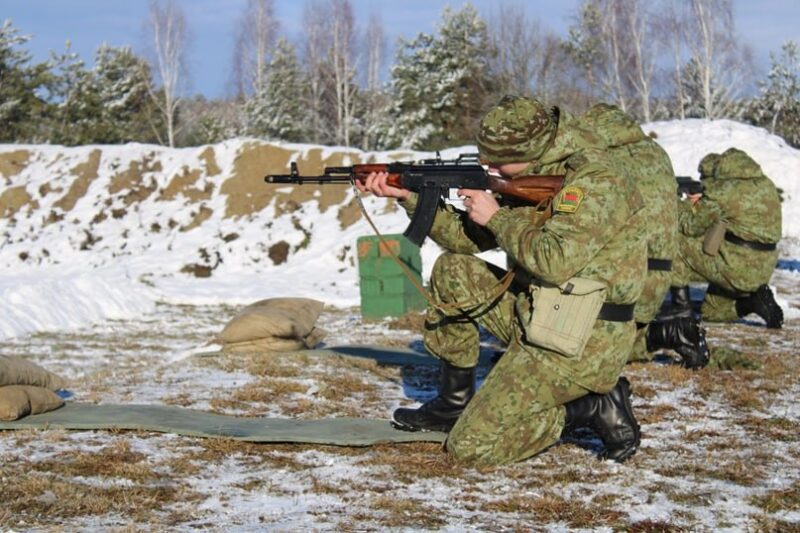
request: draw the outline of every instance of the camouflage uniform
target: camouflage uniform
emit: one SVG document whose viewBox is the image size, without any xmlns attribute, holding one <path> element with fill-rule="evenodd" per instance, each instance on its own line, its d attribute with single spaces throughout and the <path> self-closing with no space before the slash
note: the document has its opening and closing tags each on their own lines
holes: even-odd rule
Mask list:
<svg viewBox="0 0 800 533">
<path fill-rule="evenodd" d="M 635 317 L 638 326 L 636 340 L 629 360 L 649 360 L 653 357 L 646 349 L 647 325 L 656 317 L 671 283 L 671 268 L 655 264 L 672 261 L 677 251 L 677 231 L 678 221 L 674 172 L 669 156 L 653 139 L 646 135 L 632 119 L 617 107 L 604 104 L 598 104 L 589 109 L 579 120 L 603 139 L 609 148 L 611 154 L 633 176 L 644 199 L 645 206 L 639 214 L 642 219 L 648 250 L 648 257 L 654 265 L 648 270 L 643 292 L 636 304 Z"/>
<path fill-rule="evenodd" d="M 537 221 L 542 213 L 531 207 L 502 207 L 483 228 L 471 222 L 466 214 L 446 205 L 438 210 L 430 236 L 446 250 L 434 267 L 430 283 L 433 298 L 445 304 L 459 302 L 464 312 L 447 312 L 429 306 L 424 337 L 425 347 L 436 356 L 458 367 L 476 366 L 479 347 L 478 324 L 508 344 L 508 348 L 456 422 L 447 441 L 447 449 L 459 460 L 488 464 L 501 464 L 525 459 L 558 441 L 565 426 L 565 404 L 591 392 L 606 393 L 616 385 L 634 340 L 635 323 L 597 320 L 584 351 L 571 358 L 527 343 L 513 306 L 518 298 L 527 298 L 527 286 L 523 283 L 488 301 L 501 273 L 472 254 L 499 246 L 527 279 L 532 276 L 557 285 L 574 276 L 600 281 L 607 285 L 606 301 L 617 304 L 634 304 L 641 293 L 646 271 L 646 246 L 637 215 L 644 203 L 632 179 L 603 152 L 603 143 L 573 119 L 526 106 L 525 100 L 504 101 L 484 118 L 478 144 L 482 155 L 494 163 L 519 162 L 521 151 L 531 163 L 523 174 L 565 174 L 565 186 L 553 201 L 554 215 L 541 225 Z M 498 125 L 516 119 L 520 121 L 511 132 Z M 414 196 L 403 202 L 411 213 L 417 200 Z"/>
<path fill-rule="evenodd" d="M 763 251 L 723 240 L 717 255 L 709 255 L 703 252 L 703 235 L 718 219 L 727 222 L 726 233 L 746 241 L 770 244 L 777 243 L 781 236 L 781 203 L 779 193 L 772 182 L 762 171 L 759 165 L 743 151 L 732 148 L 720 155 L 710 154 L 703 159 L 700 168 L 705 190 L 702 198 L 694 207 L 684 201 L 679 212 L 679 223 L 682 236 L 679 240 L 679 259 L 675 266 L 675 285 L 685 285 L 692 281 L 707 281 L 720 289 L 723 294 L 714 294 L 714 288 L 705 298 L 702 309 L 704 319 L 712 321 L 725 321 L 738 319 L 734 297 L 738 294 L 751 293 L 761 285 L 767 284 L 777 263 L 778 250 Z"/>
</svg>

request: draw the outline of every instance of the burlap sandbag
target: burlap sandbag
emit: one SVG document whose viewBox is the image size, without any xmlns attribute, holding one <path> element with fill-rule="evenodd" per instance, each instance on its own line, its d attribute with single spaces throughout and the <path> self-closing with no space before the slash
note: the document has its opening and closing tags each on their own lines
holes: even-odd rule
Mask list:
<svg viewBox="0 0 800 533">
<path fill-rule="evenodd" d="M 252 340 L 233 343 L 224 343 L 222 349 L 223 353 L 238 354 L 260 353 L 267 352 L 288 352 L 313 348 L 323 339 L 326 333 L 318 328 L 314 328 L 309 335 L 302 339 L 290 339 L 272 336 L 259 339 Z"/>
<path fill-rule="evenodd" d="M 34 415 L 54 410 L 64 405 L 64 400 L 48 388 L 26 385 L 9 385 L 0 387 L 0 420 L 11 421 L 30 415 Z"/>
<path fill-rule="evenodd" d="M 235 316 L 224 328 L 218 336 L 218 340 L 225 344 L 238 343 L 270 338 L 303 341 L 310 335 L 325 304 L 316 300 L 304 298 L 273 298 L 259 301 L 246 307 Z"/>
<path fill-rule="evenodd" d="M 0 386 L 13 385 L 29 385 L 43 387 L 52 390 L 62 389 L 66 387 L 66 381 L 52 372 L 50 372 L 36 364 L 18 357 L 13 357 L 0 355 Z"/>
</svg>

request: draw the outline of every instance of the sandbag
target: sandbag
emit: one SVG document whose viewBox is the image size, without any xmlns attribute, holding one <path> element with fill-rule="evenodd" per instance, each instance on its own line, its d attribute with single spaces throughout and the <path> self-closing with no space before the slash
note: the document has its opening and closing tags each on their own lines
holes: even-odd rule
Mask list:
<svg viewBox="0 0 800 533">
<path fill-rule="evenodd" d="M 53 390 L 61 389 L 66 387 L 66 381 L 52 372 L 50 372 L 36 364 L 21 358 L 0 355 L 0 386 L 13 385 L 29 385 L 47 388 Z"/>
<path fill-rule="evenodd" d="M 0 420 L 11 421 L 30 415 L 34 415 L 51 411 L 64 405 L 64 400 L 48 388 L 26 385 L 9 385 L 0 387 Z"/>
<path fill-rule="evenodd" d="M 318 328 L 314 328 L 311 333 L 302 339 L 292 339 L 272 336 L 258 339 L 231 343 L 224 343 L 222 349 L 222 353 L 233 354 L 238 354 L 262 352 L 287 352 L 310 349 L 315 347 L 322 339 L 325 335 L 324 331 Z"/>
<path fill-rule="evenodd" d="M 323 302 L 305 298 L 274 298 L 259 301 L 244 308 L 229 322 L 218 336 L 218 340 L 225 344 L 273 338 L 301 341 L 309 337 L 324 306 Z"/>
</svg>

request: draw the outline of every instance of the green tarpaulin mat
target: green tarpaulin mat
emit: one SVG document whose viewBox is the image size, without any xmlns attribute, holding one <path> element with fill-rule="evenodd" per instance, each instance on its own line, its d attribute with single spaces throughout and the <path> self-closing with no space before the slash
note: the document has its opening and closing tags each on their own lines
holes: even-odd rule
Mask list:
<svg viewBox="0 0 800 533">
<path fill-rule="evenodd" d="M 371 359 L 381 364 L 394 365 L 439 366 L 439 360 L 427 353 L 416 351 L 406 348 L 398 348 L 364 345 L 350 345 L 346 346 L 333 346 L 288 353 L 300 353 L 320 357 L 341 356 Z M 479 365 L 490 365 L 492 351 L 482 350 L 479 357 Z M 194 355 L 198 357 L 226 357 L 222 352 L 205 352 Z M 280 357 L 280 354 L 271 354 L 270 357 Z"/>
<path fill-rule="evenodd" d="M 41 429 L 94 430 L 137 430 L 170 433 L 198 437 L 228 438 L 242 441 L 272 443 L 305 443 L 347 446 L 366 446 L 382 443 L 395 443 L 425 441 L 432 442 L 444 442 L 446 434 L 437 432 L 406 432 L 392 428 L 388 420 L 349 418 L 340 418 L 313 420 L 302 420 L 275 418 L 247 418 L 216 414 L 172 406 L 131 404 L 127 405 L 103 405 L 76 403 L 67 403 L 64 407 L 48 413 L 28 417 L 12 422 L 0 422 L 0 430 Z"/>
</svg>

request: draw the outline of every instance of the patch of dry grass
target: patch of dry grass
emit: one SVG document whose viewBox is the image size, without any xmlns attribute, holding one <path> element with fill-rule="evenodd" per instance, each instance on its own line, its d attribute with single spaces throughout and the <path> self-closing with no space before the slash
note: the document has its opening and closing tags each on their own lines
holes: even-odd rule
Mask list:
<svg viewBox="0 0 800 533">
<path fill-rule="evenodd" d="M 369 499 L 365 505 L 370 511 L 370 516 L 381 526 L 389 528 L 399 528 L 418 527 L 428 529 L 433 529 L 441 527 L 447 524 L 447 520 L 433 506 L 425 504 L 423 500 L 415 498 L 404 498 L 393 495 L 380 495 Z"/>
<path fill-rule="evenodd" d="M 53 473 L 61 476 L 84 477 L 96 476 L 114 478 L 123 478 L 138 483 L 147 483 L 160 479 L 160 475 L 153 469 L 153 465 L 148 463 L 148 457 L 142 453 L 132 451 L 128 440 L 117 440 L 112 444 L 92 452 L 74 451 L 65 452 L 47 460 L 25 462 L 30 470 Z"/>
<path fill-rule="evenodd" d="M 123 439 L 95 451 L 67 451 L 43 460 L 35 460 L 18 457 L 0 466 L 0 496 L 5 514 L 0 514 L 0 525 L 11 527 L 29 523 L 57 524 L 68 518 L 116 514 L 137 521 L 167 524 L 175 524 L 189 520 L 189 516 L 176 508 L 200 499 L 199 495 L 190 489 L 180 476 L 167 475 L 158 465 L 151 463 L 146 455 L 132 450 L 128 441 Z"/>
<path fill-rule="evenodd" d="M 625 531 L 629 533 L 680 533 L 692 531 L 692 529 L 665 521 L 653 520 L 647 519 L 631 523 L 625 526 Z"/>
<path fill-rule="evenodd" d="M 795 481 L 793 484 L 785 489 L 780 489 L 768 491 L 764 494 L 751 498 L 751 503 L 769 513 L 773 513 L 781 511 L 800 511 L 800 481 Z"/>
<path fill-rule="evenodd" d="M 787 521 L 770 517 L 766 515 L 756 517 L 753 527 L 753 531 L 757 531 L 760 533 L 800 533 L 800 523 Z"/>
<path fill-rule="evenodd" d="M 455 480 L 466 478 L 470 472 L 474 472 L 455 460 L 449 455 L 444 452 L 441 444 L 435 443 L 420 442 L 402 444 L 374 446 L 358 463 L 363 466 L 388 467 L 391 471 L 385 474 L 381 473 L 377 475 L 385 479 L 390 479 L 394 482 L 408 484 L 420 479 L 439 478 L 449 480 Z"/>
<path fill-rule="evenodd" d="M 758 486 L 766 477 L 763 466 L 749 459 L 734 459 L 723 462 L 713 455 L 709 455 L 706 460 L 701 463 L 695 462 L 682 462 L 670 465 L 665 465 L 655 468 L 653 472 L 666 477 L 683 479 L 690 476 L 696 481 L 701 482 L 705 479 L 714 479 L 728 481 L 746 487 Z"/>
<path fill-rule="evenodd" d="M 765 439 L 784 442 L 797 442 L 800 438 L 800 422 L 783 417 L 774 417 L 746 416 L 739 420 L 738 425 L 752 434 L 754 438 Z"/>
<path fill-rule="evenodd" d="M 579 528 L 605 526 L 616 527 L 623 527 L 626 522 L 627 514 L 620 511 L 609 508 L 601 502 L 597 504 L 577 498 L 567 498 L 555 492 L 549 492 L 539 495 L 516 495 L 487 503 L 483 507 L 483 511 L 491 513 L 495 512 L 533 515 L 537 521 L 544 523 L 564 522 L 572 527 Z"/>
</svg>

